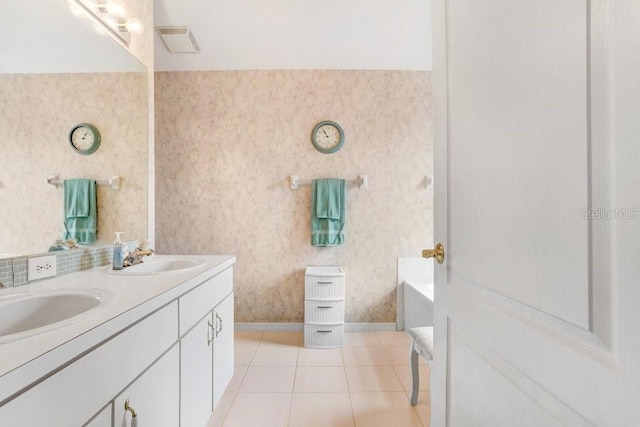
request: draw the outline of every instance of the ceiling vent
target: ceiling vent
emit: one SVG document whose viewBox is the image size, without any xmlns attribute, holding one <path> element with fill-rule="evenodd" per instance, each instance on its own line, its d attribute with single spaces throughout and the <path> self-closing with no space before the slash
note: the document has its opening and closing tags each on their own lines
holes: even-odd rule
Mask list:
<svg viewBox="0 0 640 427">
<path fill-rule="evenodd" d="M 169 52 L 174 53 L 196 53 L 200 51 L 200 49 L 191 31 L 188 27 L 156 27 L 157 31 Z"/>
</svg>

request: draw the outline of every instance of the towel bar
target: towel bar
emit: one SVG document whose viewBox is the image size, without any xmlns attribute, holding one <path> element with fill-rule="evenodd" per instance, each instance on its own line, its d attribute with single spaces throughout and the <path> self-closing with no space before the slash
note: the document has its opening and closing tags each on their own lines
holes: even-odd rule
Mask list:
<svg viewBox="0 0 640 427">
<path fill-rule="evenodd" d="M 107 180 L 96 180 L 96 185 L 106 185 L 110 186 L 113 190 L 120 190 L 120 183 L 121 177 L 116 175 Z M 51 176 L 47 178 L 46 182 L 51 185 L 57 188 L 63 185 L 64 181 L 57 176 Z"/>
<path fill-rule="evenodd" d="M 368 175 L 360 175 L 355 179 L 346 181 L 348 187 L 356 187 L 364 190 L 368 189 Z M 292 175 L 289 177 L 290 189 L 292 190 L 296 190 L 302 185 L 311 185 L 312 180 L 301 180 L 298 175 Z"/>
</svg>

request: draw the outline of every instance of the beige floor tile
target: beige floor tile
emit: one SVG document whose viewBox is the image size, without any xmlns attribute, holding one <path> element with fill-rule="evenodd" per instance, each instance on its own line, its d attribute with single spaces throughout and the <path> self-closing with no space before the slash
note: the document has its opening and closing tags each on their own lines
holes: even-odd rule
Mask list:
<svg viewBox="0 0 640 427">
<path fill-rule="evenodd" d="M 234 362 L 236 366 L 246 366 L 250 365 L 252 359 L 255 352 L 259 345 L 259 341 L 255 340 L 246 340 L 242 339 L 238 340 L 236 337 L 234 348 Z"/>
<path fill-rule="evenodd" d="M 225 392 L 219 402 L 215 410 L 212 414 L 206 426 L 207 427 L 221 427 L 225 417 L 233 401 L 234 397 L 234 393 L 229 392 Z"/>
<path fill-rule="evenodd" d="M 405 331 L 377 331 L 376 334 L 379 341 L 383 346 L 409 346 L 410 342 L 409 338 Z"/>
<path fill-rule="evenodd" d="M 414 408 L 418 415 L 424 427 L 430 427 L 431 410 L 430 393 L 420 393 L 418 397 L 418 401 L 416 406 Z"/>
<path fill-rule="evenodd" d="M 345 347 L 356 346 L 379 346 L 380 343 L 375 332 L 346 332 L 344 337 L 344 341 Z"/>
<path fill-rule="evenodd" d="M 386 365 L 390 365 L 390 361 L 386 355 L 384 349 L 380 346 L 356 346 L 352 347 L 346 347 L 342 349 L 343 357 L 345 366 L 363 366 Z"/>
<path fill-rule="evenodd" d="M 242 381 L 247 370 L 247 366 L 234 366 L 234 375 L 231 380 L 225 392 L 233 392 L 237 391 Z"/>
<path fill-rule="evenodd" d="M 409 402 L 406 395 L 402 392 L 370 392 L 368 393 L 350 393 L 355 421 L 357 427 L 388 427 L 392 426 L 413 427 L 422 427 L 421 422 L 416 412 Z"/>
<path fill-rule="evenodd" d="M 412 378 L 410 366 L 393 366 L 396 373 L 399 378 L 404 390 L 409 392 L 411 389 L 411 378 Z M 419 365 L 419 390 L 430 390 L 430 370 L 428 366 L 424 365 Z"/>
<path fill-rule="evenodd" d="M 342 349 L 338 348 L 334 349 L 322 349 L 300 348 L 298 356 L 298 366 L 344 366 L 344 363 L 342 355 Z"/>
<path fill-rule="evenodd" d="M 402 386 L 392 366 L 347 366 L 345 368 L 349 390 L 350 392 L 373 391 L 403 391 Z"/>
<path fill-rule="evenodd" d="M 299 332 L 264 332 L 261 339 L 261 343 L 269 343 L 276 344 L 299 347 L 303 343 L 302 338 L 303 333 Z"/>
<path fill-rule="evenodd" d="M 354 423 L 350 400 L 348 393 L 294 393 L 292 398 L 291 405 L 289 423 L 288 427 L 353 427 Z"/>
<path fill-rule="evenodd" d="M 239 392 L 247 393 L 248 392 L 264 392 L 266 393 L 277 392 L 281 393 L 286 392 L 292 393 L 295 375 L 295 367 L 269 367 L 249 366 L 239 389 Z"/>
<path fill-rule="evenodd" d="M 251 366 L 296 366 L 298 357 L 299 347 L 294 346 L 266 344 L 263 341 L 258 347 L 251 361 Z"/>
<path fill-rule="evenodd" d="M 236 394 L 230 408 L 222 425 L 225 427 L 286 427 L 288 420 L 292 393 L 243 393 L 241 392 Z"/>
<path fill-rule="evenodd" d="M 410 363 L 410 354 L 409 345 L 405 345 L 403 346 L 384 346 L 383 349 L 391 364 L 395 366 L 408 366 Z"/>
<path fill-rule="evenodd" d="M 294 393 L 305 392 L 347 392 L 348 390 L 344 367 L 297 367 L 294 388 Z"/>
</svg>

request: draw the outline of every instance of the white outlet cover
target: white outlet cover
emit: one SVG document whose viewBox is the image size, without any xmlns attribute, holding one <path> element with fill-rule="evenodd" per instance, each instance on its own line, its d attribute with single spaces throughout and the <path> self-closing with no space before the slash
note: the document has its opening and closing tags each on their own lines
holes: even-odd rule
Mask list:
<svg viewBox="0 0 640 427">
<path fill-rule="evenodd" d="M 45 256 L 28 258 L 27 262 L 28 264 L 28 273 L 27 280 L 30 281 L 50 277 L 57 276 L 57 255 L 48 255 L 50 256 Z"/>
</svg>

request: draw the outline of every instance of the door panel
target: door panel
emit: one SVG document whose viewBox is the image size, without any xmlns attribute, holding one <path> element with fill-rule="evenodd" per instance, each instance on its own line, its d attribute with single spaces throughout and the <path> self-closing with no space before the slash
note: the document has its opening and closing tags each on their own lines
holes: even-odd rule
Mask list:
<svg viewBox="0 0 640 427">
<path fill-rule="evenodd" d="M 589 329 L 589 227 L 580 212 L 589 206 L 589 149 L 586 29 L 588 17 L 585 0 L 565 1 L 458 0 L 447 2 L 448 43 L 449 133 L 448 144 L 451 163 L 449 173 L 450 230 L 449 241 L 449 272 L 456 276 L 584 328 Z"/>
<path fill-rule="evenodd" d="M 616 282 L 616 229 L 629 218 L 589 217 L 633 206 L 614 206 L 617 187 L 626 185 L 612 178 L 615 174 L 616 135 L 612 130 L 618 116 L 612 106 L 613 56 L 611 9 L 630 7 L 632 2 L 573 0 L 434 0 L 434 99 L 435 239 L 445 244 L 446 262 L 435 269 L 434 362 L 432 370 L 432 426 L 506 426 L 571 425 L 618 426 L 621 363 L 629 359 L 615 346 L 628 342 L 630 336 L 615 336 L 617 325 L 640 324 L 639 311 L 616 312 L 615 295 L 621 307 L 627 303 L 621 288 L 630 291 L 631 284 Z M 626 365 L 624 372 L 640 372 Z"/>
</svg>

